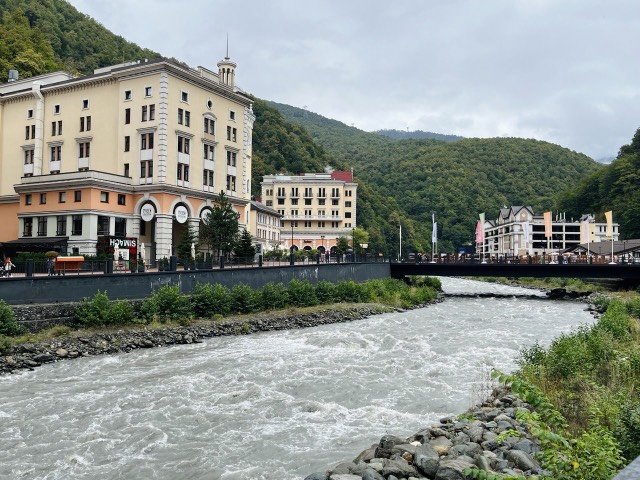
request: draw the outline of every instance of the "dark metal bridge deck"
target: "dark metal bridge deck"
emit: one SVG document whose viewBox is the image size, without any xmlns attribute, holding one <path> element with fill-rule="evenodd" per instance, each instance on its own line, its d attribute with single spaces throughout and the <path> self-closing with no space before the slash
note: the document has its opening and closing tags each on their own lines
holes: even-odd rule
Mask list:
<svg viewBox="0 0 640 480">
<path fill-rule="evenodd" d="M 633 280 L 640 281 L 640 263 L 630 264 L 528 264 L 493 263 L 484 264 L 478 263 L 391 263 L 390 268 L 392 278 L 401 278 L 408 275 L 475 277 L 532 277 L 539 278 L 556 277 L 590 279 L 599 278 Z"/>
</svg>

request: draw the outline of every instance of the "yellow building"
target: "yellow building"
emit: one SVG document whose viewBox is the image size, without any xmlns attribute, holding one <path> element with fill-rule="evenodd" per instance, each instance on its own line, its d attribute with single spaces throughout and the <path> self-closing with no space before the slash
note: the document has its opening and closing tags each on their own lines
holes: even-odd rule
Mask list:
<svg viewBox="0 0 640 480">
<path fill-rule="evenodd" d="M 145 244 L 146 262 L 171 255 L 189 225 L 195 230 L 211 208 L 213 195 L 223 190 L 239 214 L 242 229 L 249 221 L 253 115 L 251 99 L 235 86 L 235 64 L 227 57 L 218 63 L 218 73 L 202 67 L 192 69 L 168 59 L 129 63 L 98 69 L 92 75 L 80 77 L 60 72 L 19 80 L 0 85 L 0 223 L 0 243 L 14 251 L 44 249 L 49 245 L 74 254 L 94 254 L 99 236 L 129 237 Z"/>
<path fill-rule="evenodd" d="M 253 237 L 254 243 L 258 249 L 257 253 L 262 254 L 275 248 L 280 248 L 281 244 L 281 223 L 282 215 L 272 208 L 256 201 L 251 201 L 250 221 L 248 230 L 253 233 Z"/>
<path fill-rule="evenodd" d="M 342 236 L 349 238 L 356 225 L 357 184 L 353 182 L 353 173 L 348 171 L 336 171 L 329 173 L 304 173 L 298 176 L 282 175 L 265 175 L 261 184 L 261 202 L 274 209 L 282 215 L 282 238 L 284 247 L 288 249 L 293 246 L 294 250 L 302 249 L 306 250 L 317 249 L 322 253 L 335 249 L 337 239 Z"/>
</svg>

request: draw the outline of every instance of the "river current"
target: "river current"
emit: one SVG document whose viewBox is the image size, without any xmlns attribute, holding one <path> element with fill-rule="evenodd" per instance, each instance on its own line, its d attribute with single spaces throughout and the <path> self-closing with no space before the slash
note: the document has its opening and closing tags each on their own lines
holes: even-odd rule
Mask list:
<svg viewBox="0 0 640 480">
<path fill-rule="evenodd" d="M 460 414 L 486 394 L 489 369 L 513 370 L 519 348 L 538 342 L 544 345 L 563 332 L 594 320 L 581 303 L 519 298 L 536 291 L 459 279 L 442 278 L 445 293 L 513 293 L 513 298 L 450 298 L 439 304 L 406 312 L 378 315 L 362 320 L 300 330 L 269 332 L 245 336 L 212 338 L 200 344 L 143 350 L 125 354 L 64 361 L 0 379 L 0 479 L 187 479 L 232 480 L 298 479 L 349 460 L 387 433 L 406 437 L 446 415 Z"/>
</svg>

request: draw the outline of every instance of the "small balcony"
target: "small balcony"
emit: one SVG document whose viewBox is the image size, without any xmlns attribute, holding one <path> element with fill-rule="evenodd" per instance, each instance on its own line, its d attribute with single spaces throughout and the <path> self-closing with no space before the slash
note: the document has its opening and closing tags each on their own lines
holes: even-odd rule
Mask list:
<svg viewBox="0 0 640 480">
<path fill-rule="evenodd" d="M 61 161 L 59 160 L 57 161 L 50 161 L 49 164 L 49 168 L 50 172 L 57 171 L 59 172 L 61 168 Z"/>
<path fill-rule="evenodd" d="M 152 160 L 153 158 L 153 149 L 146 149 L 144 150 L 140 150 L 140 161 L 145 161 Z"/>
<path fill-rule="evenodd" d="M 78 158 L 78 170 L 85 169 L 89 169 L 90 159 L 89 157 L 85 157 L 83 158 Z"/>
<path fill-rule="evenodd" d="M 32 175 L 34 170 L 34 166 L 33 163 L 29 163 L 31 164 L 24 164 L 23 169 L 23 174 L 26 175 L 30 174 Z"/>
</svg>

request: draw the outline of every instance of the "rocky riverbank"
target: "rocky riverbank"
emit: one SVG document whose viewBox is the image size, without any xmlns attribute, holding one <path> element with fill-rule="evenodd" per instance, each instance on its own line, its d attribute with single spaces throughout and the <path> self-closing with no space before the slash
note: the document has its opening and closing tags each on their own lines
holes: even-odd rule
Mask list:
<svg viewBox="0 0 640 480">
<path fill-rule="evenodd" d="M 527 477 L 545 473 L 533 455 L 541 449 L 536 439 L 531 436 L 527 428 L 516 420 L 516 411 L 521 410 L 531 411 L 531 406 L 510 393 L 507 388 L 501 387 L 494 392 L 492 397 L 459 417 L 446 417 L 406 438 L 386 435 L 361 453 L 352 461 L 339 464 L 327 471 L 309 475 L 304 480 L 415 480 L 420 479 L 443 480 L 463 480 L 470 478 L 463 473 L 465 469 L 474 468 L 506 475 L 523 475 Z"/>
<path fill-rule="evenodd" d="M 44 343 L 26 343 L 13 347 L 0 358 L 0 375 L 27 369 L 33 369 L 42 365 L 62 360 L 88 356 L 123 353 L 143 348 L 151 348 L 182 344 L 198 343 L 207 338 L 228 335 L 240 335 L 272 330 L 297 329 L 355 320 L 394 310 L 390 307 L 374 304 L 365 304 L 355 306 L 335 305 L 329 309 L 304 313 L 277 312 L 227 318 L 215 321 L 198 322 L 188 326 L 177 326 L 153 328 L 132 328 L 98 333 L 74 332 L 68 336 L 60 337 Z"/>
</svg>

